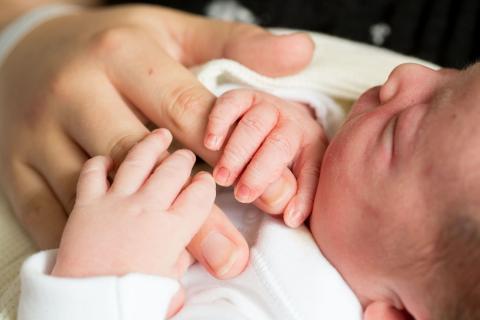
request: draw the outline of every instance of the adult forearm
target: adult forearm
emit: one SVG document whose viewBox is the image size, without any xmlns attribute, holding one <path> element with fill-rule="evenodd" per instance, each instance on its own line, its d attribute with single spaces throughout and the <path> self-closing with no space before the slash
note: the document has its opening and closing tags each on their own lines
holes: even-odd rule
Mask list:
<svg viewBox="0 0 480 320">
<path fill-rule="evenodd" d="M 104 1 L 100 0 L 64 0 L 60 1 L 56 0 L 0 0 L 0 31 L 7 25 L 17 17 L 30 10 L 37 6 L 58 3 L 75 4 L 88 6 L 101 4 Z"/>
</svg>

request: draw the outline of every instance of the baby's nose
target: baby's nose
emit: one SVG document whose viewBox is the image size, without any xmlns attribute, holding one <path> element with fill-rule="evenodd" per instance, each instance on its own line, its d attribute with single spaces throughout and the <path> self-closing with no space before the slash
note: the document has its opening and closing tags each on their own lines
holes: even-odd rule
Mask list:
<svg viewBox="0 0 480 320">
<path fill-rule="evenodd" d="M 398 88 L 398 83 L 390 78 L 380 87 L 379 92 L 379 100 L 381 105 L 385 104 L 389 101 L 396 95 Z"/>
<path fill-rule="evenodd" d="M 401 91 L 409 94 L 421 92 L 424 93 L 430 89 L 436 81 L 438 75 L 436 71 L 434 70 L 419 64 L 407 63 L 398 66 L 391 72 L 386 82 L 381 87 L 379 94 L 379 99 L 381 104 L 384 104 L 395 98 Z"/>
</svg>

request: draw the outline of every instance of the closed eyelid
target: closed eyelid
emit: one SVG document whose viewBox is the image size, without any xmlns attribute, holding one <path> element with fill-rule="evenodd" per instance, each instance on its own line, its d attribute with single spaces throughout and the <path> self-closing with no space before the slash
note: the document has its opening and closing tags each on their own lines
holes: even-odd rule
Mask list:
<svg viewBox="0 0 480 320">
<path fill-rule="evenodd" d="M 428 111 L 428 113 L 432 113 L 437 111 L 441 109 L 446 106 L 450 105 L 452 98 L 454 94 L 454 90 L 452 88 L 443 86 L 445 87 L 440 88 L 433 97 L 430 102 L 430 107 Z"/>
</svg>

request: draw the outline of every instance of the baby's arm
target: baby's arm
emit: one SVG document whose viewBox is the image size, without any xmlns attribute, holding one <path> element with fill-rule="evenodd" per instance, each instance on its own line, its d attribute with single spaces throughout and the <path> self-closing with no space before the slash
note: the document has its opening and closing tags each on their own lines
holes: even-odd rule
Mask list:
<svg viewBox="0 0 480 320">
<path fill-rule="evenodd" d="M 290 226 L 295 227 L 303 223 L 311 212 L 319 176 L 321 163 L 327 140 L 323 130 L 316 120 L 310 108 L 302 104 L 284 100 L 268 94 L 250 89 L 238 89 L 227 92 L 218 98 L 210 115 L 205 137 L 205 146 L 213 151 L 223 148 L 223 153 L 214 170 L 214 176 L 217 183 L 224 186 L 229 186 L 236 182 L 235 195 L 240 202 L 254 202 L 271 183 L 275 181 L 290 167 L 297 180 L 297 191 L 285 208 L 280 208 L 279 213 L 284 213 L 285 222 Z"/>
<path fill-rule="evenodd" d="M 106 178 L 112 162 L 104 157 L 95 157 L 87 162 L 79 178 L 76 203 L 69 219 L 50 275 L 43 273 L 42 266 L 48 268 L 46 258 L 54 258 L 54 254 L 48 253 L 30 258 L 25 264 L 22 271 L 22 296 L 19 311 L 19 319 L 71 319 L 163 319 L 171 301 L 180 287 L 176 280 L 181 276 L 189 261 L 185 248 L 206 219 L 212 208 L 215 196 L 215 184 L 210 174 L 200 173 L 190 180 L 190 173 L 195 161 L 194 153 L 183 149 L 168 156 L 166 151 L 171 141 L 171 134 L 162 128 L 149 135 L 132 149 L 120 166 L 111 185 Z"/>
</svg>

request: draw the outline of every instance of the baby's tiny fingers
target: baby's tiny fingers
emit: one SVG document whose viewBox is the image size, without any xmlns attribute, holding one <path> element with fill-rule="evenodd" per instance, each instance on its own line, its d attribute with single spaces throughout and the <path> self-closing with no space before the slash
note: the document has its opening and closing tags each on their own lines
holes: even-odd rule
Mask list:
<svg viewBox="0 0 480 320">
<path fill-rule="evenodd" d="M 284 170 L 293 160 L 298 150 L 302 139 L 300 131 L 286 124 L 283 126 L 273 130 L 265 140 L 263 144 L 249 164 L 243 173 L 238 183 L 235 188 L 235 196 L 238 201 L 245 203 L 251 202 L 258 198 L 272 182 L 276 181 L 282 174 Z"/>
<path fill-rule="evenodd" d="M 215 151 L 221 148 L 231 126 L 253 105 L 255 94 L 252 90 L 236 89 L 225 93 L 218 98 L 209 116 L 204 142 L 206 148 Z"/>
<path fill-rule="evenodd" d="M 196 160 L 195 154 L 189 150 L 184 149 L 182 150 L 177 150 L 169 156 L 158 166 L 142 188 L 142 192 L 149 198 L 154 199 L 159 206 L 164 209 L 168 209 L 172 204 L 182 189 L 190 178 L 191 172 Z"/>
<path fill-rule="evenodd" d="M 213 207 L 216 194 L 216 186 L 212 176 L 205 172 L 200 172 L 193 177 L 191 182 L 180 194 L 172 205 L 171 209 L 175 214 L 183 216 L 186 220 L 185 226 L 186 236 L 189 239 L 185 239 L 188 244 L 200 228 L 209 215 Z"/>
<path fill-rule="evenodd" d="M 242 117 L 229 139 L 224 149 L 223 153 L 214 170 L 214 178 L 219 185 L 226 186 L 233 184 L 236 179 L 253 157 L 277 122 L 278 116 L 277 110 L 271 105 L 266 103 L 260 103 L 249 111 Z"/>
<path fill-rule="evenodd" d="M 287 225 L 294 228 L 300 226 L 308 217 L 312 211 L 315 196 L 319 179 L 323 156 L 327 145 L 325 140 L 320 139 L 307 147 L 305 149 L 296 160 L 292 169 L 297 178 L 298 187 L 297 192 L 288 205 L 285 211 L 284 220 Z"/>
<path fill-rule="evenodd" d="M 77 185 L 77 199 L 82 200 L 89 200 L 101 196 L 107 192 L 109 185 L 107 177 L 108 176 L 108 172 L 112 166 L 112 161 L 109 157 L 101 156 L 96 156 L 86 161 L 80 174 Z"/>
<path fill-rule="evenodd" d="M 166 129 L 159 129 L 154 131 L 139 142 L 132 148 L 120 166 L 115 176 L 111 189 L 112 192 L 124 194 L 126 195 L 135 193 L 143 184 L 161 157 L 165 155 L 168 148 L 172 140 L 172 134 Z"/>
</svg>

